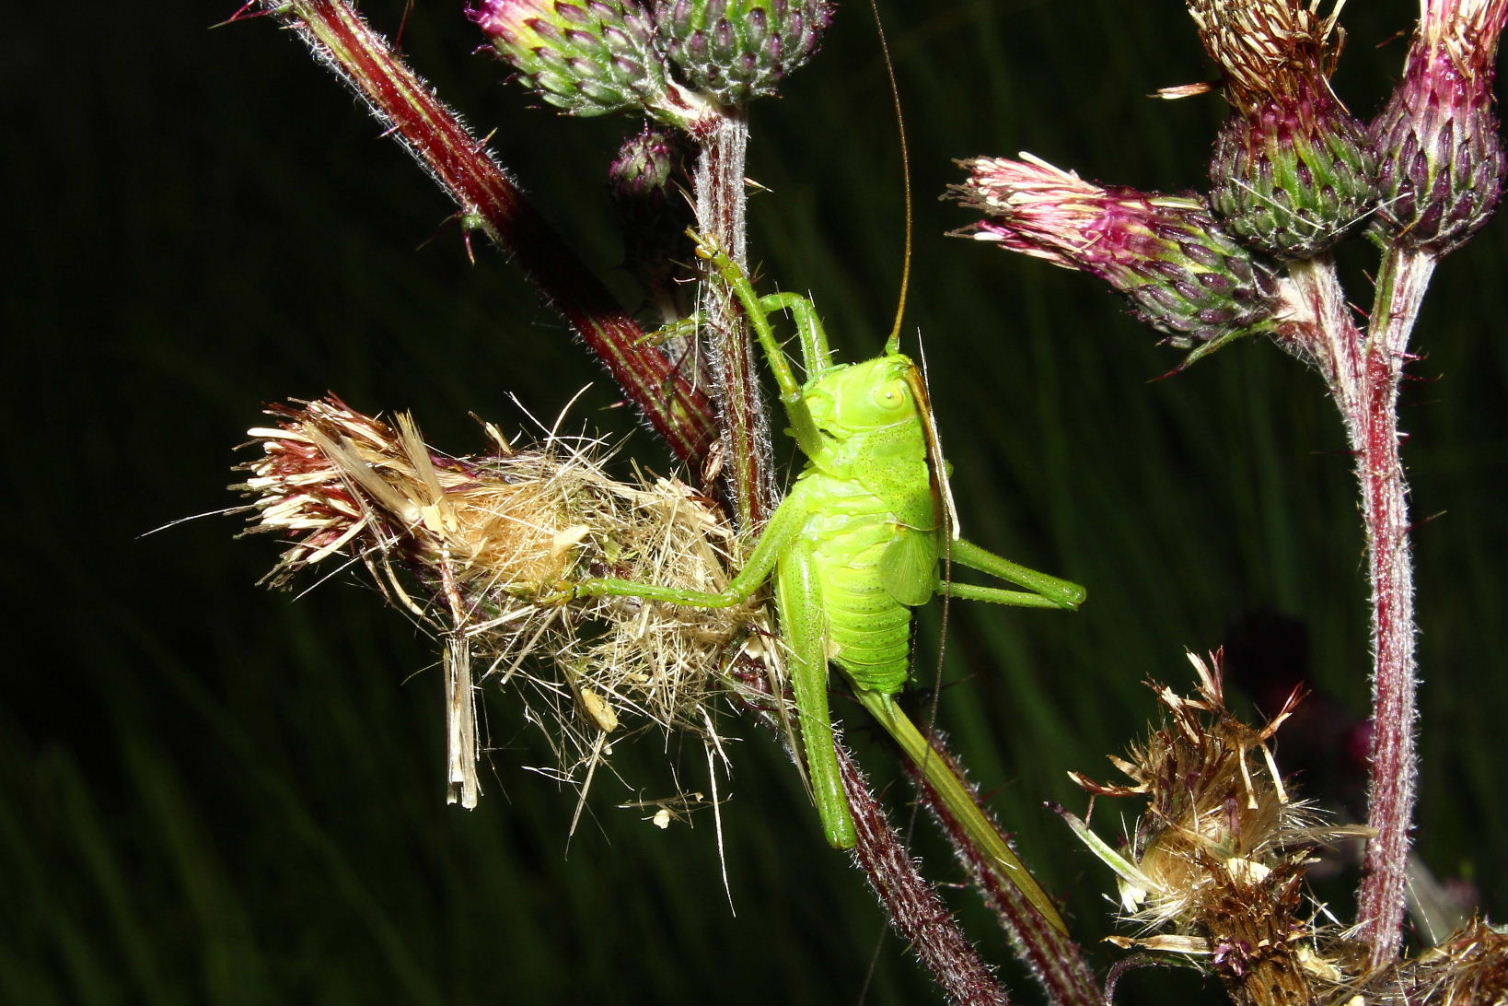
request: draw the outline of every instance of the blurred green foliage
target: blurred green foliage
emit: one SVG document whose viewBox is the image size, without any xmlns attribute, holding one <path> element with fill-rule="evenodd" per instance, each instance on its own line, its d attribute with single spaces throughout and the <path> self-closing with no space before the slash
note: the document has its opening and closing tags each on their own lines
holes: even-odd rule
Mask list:
<svg viewBox="0 0 1508 1006">
<path fill-rule="evenodd" d="M 870 1001 L 928 1001 L 936 995 L 883 926 L 858 873 L 822 843 L 812 811 L 772 739 L 739 723 L 722 823 L 730 909 L 710 815 L 662 833 L 615 804 L 673 790 L 660 739 L 624 746 L 620 780 L 600 776 L 580 832 L 566 844 L 575 795 L 527 769 L 549 759 L 514 695 L 488 694 L 491 756 L 480 810 L 443 806 L 441 693 L 433 644 L 347 572 L 295 599 L 256 588 L 274 543 L 231 540 L 238 523 L 211 515 L 142 538 L 167 521 L 228 506 L 234 446 L 265 401 L 335 390 L 366 411 L 412 408 L 432 443 L 459 454 L 483 447 L 468 411 L 519 426 L 510 393 L 547 422 L 586 381 L 597 383 L 571 416 L 661 470 L 666 457 L 500 254 L 468 265 L 445 199 L 304 49 L 265 20 L 209 31 L 234 5 L 172 3 L 83 25 L 73 9 L 38 7 L 8 35 L 1 65 L 11 138 L 5 163 L 13 260 L 6 297 L 6 609 L 13 639 L 0 720 L 0 1001 L 854 1001 L 880 939 Z M 1041 802 L 1083 803 L 1064 770 L 1101 774 L 1154 709 L 1143 678 L 1188 683 L 1182 649 L 1216 647 L 1236 623 L 1289 626 L 1246 634 L 1308 664 L 1335 717 L 1365 715 L 1369 661 L 1359 527 L 1339 425 L 1317 379 L 1267 344 L 1239 344 L 1173 379 L 1151 382 L 1177 361 L 1091 280 L 941 235 L 969 217 L 932 197 L 962 177 L 951 158 L 1029 150 L 1093 179 L 1176 190 L 1200 185 L 1220 99 L 1159 102 L 1149 92 L 1211 75 L 1180 4 L 1074 3 L 883 4 L 911 131 L 918 239 L 909 331 L 920 330 L 967 533 L 1008 556 L 1088 584 L 1092 600 L 1076 617 L 952 607 L 942 721 L 1050 890 L 1059 891 L 1101 966 L 1110 879 Z M 1504 641 L 1505 229 L 1501 219 L 1441 269 L 1423 317 L 1404 413 L 1417 535 L 1424 698 L 1419 852 L 1439 879 L 1473 884 L 1494 918 L 1508 916 Z M 824 53 L 753 113 L 751 239 L 765 284 L 811 293 L 848 360 L 876 352 L 894 306 L 901 233 L 898 149 L 873 25 L 859 2 L 845 4 Z M 570 121 L 538 108 L 484 56 L 459 4 L 417 4 L 403 38 L 415 65 L 472 121 L 582 251 L 625 290 L 601 178 L 628 120 Z M 1414 4 L 1392 0 L 1346 10 L 1352 40 L 1336 86 L 1361 115 L 1378 107 L 1401 58 Z M 1160 972 L 1127 979 L 1127 1000 L 1221 998 L 1218 990 Z M 986 957 L 1007 961 L 1004 943 L 964 889 L 956 897 Z M 701 748 L 670 741 L 681 786 L 707 790 Z M 855 738 L 878 782 L 892 781 L 890 760 L 853 715 Z M 922 822 L 916 841 L 938 881 L 961 879 Z M 1359 300 L 1372 255 L 1359 243 L 1347 253 Z M 392 33 L 401 4 L 372 0 L 365 13 Z M 935 611 L 918 652 L 919 675 L 932 676 Z M 1340 873 L 1330 903 L 1343 918 L 1355 877 Z M 1113 830 L 1121 808 L 1100 804 L 1102 830 Z M 1035 994 L 1006 962 L 1021 997 Z"/>
</svg>

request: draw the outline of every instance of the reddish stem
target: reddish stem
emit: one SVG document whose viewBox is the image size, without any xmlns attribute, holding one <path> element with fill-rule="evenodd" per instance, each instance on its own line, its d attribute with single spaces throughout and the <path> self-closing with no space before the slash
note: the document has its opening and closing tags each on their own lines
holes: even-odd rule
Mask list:
<svg viewBox="0 0 1508 1006">
<path fill-rule="evenodd" d="M 1314 357 L 1339 408 L 1354 455 L 1366 537 L 1372 612 L 1373 706 L 1368 825 L 1377 833 L 1368 843 L 1357 917 L 1360 934 L 1370 945 L 1372 966 L 1391 964 L 1401 951 L 1408 858 L 1417 774 L 1415 743 L 1417 677 L 1413 578 L 1407 507 L 1407 485 L 1400 456 L 1397 405 L 1408 340 L 1436 260 L 1428 254 L 1390 249 L 1383 258 L 1370 330 L 1365 339 L 1356 328 L 1331 264 L 1326 258 L 1293 265 L 1291 272 L 1301 305 L 1309 314 L 1294 331 L 1294 342 Z"/>
<path fill-rule="evenodd" d="M 1369 340 L 1368 378 L 1363 447 L 1357 466 L 1369 543 L 1369 566 L 1373 591 L 1374 701 L 1368 824 L 1378 832 L 1368 845 L 1357 917 L 1371 946 L 1373 966 L 1391 963 L 1400 952 L 1417 769 L 1415 746 L 1417 672 L 1415 648 L 1414 593 L 1404 471 L 1399 455 L 1400 436 L 1397 425 L 1397 397 L 1411 331 L 1436 261 L 1432 255 L 1391 250 L 1385 258 L 1378 285 L 1378 299 Z"/>
<path fill-rule="evenodd" d="M 706 395 L 677 374 L 670 360 L 647 340 L 644 332 L 524 197 L 512 179 L 461 121 L 344 0 L 296 0 L 287 4 L 266 0 L 263 7 L 297 30 L 312 51 L 365 100 L 372 112 L 456 201 L 464 219 L 474 219 L 492 240 L 515 255 L 529 278 L 600 359 L 627 396 L 639 408 L 677 456 L 695 469 L 700 465 L 715 436 L 712 407 Z"/>
<path fill-rule="evenodd" d="M 1102 994 L 1079 944 L 1053 927 L 1010 878 L 1002 874 L 992 857 L 984 855 L 917 767 L 908 760 L 907 771 L 924 802 L 952 844 L 956 854 L 1011 941 L 1013 949 L 1045 991 L 1051 1003 L 1093 1003 L 1102 1001 Z M 928 738 L 937 757 L 944 759 L 960 779 L 967 779 L 957 759 L 934 731 Z M 971 793 L 985 818 L 1006 838 L 986 806 L 970 786 Z"/>
<path fill-rule="evenodd" d="M 867 780 L 841 743 L 837 747 L 840 769 L 848 796 L 858 840 L 854 852 L 886 910 L 893 927 L 916 953 L 951 1002 L 964 1004 L 1009 1004 L 1008 994 L 978 955 L 933 887 L 920 874 L 917 865 L 868 786 Z"/>
<path fill-rule="evenodd" d="M 714 382 L 727 487 L 737 527 L 747 532 L 755 531 L 771 513 L 777 500 L 769 473 L 772 448 L 748 323 L 716 269 L 706 268 L 703 275 L 703 290 L 699 306 L 703 333 Z M 698 140 L 700 146 L 695 178 L 697 226 L 746 271 L 746 156 L 749 129 L 741 109 L 723 108 Z"/>
</svg>

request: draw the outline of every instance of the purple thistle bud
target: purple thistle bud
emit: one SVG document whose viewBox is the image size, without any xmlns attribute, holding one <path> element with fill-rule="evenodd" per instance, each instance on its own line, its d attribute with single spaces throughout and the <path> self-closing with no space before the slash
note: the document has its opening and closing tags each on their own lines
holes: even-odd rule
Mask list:
<svg viewBox="0 0 1508 1006">
<path fill-rule="evenodd" d="M 684 154 L 676 135 L 664 129 L 647 125 L 642 131 L 626 141 L 609 169 L 610 191 L 615 201 L 648 201 L 662 204 L 670 200 L 672 176 Z"/>
<path fill-rule="evenodd" d="M 1461 246 L 1488 221 L 1500 200 L 1505 172 L 1505 154 L 1493 88 L 1499 39 L 1508 16 L 1508 0 L 1421 0 L 1421 20 L 1406 60 L 1404 74 L 1385 108 L 1370 128 L 1379 155 L 1381 199 L 1376 228 L 1400 246 L 1442 256 Z"/>
<path fill-rule="evenodd" d="M 698 101 L 668 79 L 667 68 L 656 50 L 647 11 L 631 0 L 486 0 L 467 12 L 488 37 L 499 56 L 516 68 L 523 83 L 569 114 L 591 116 L 635 108 L 673 125 L 688 127 L 698 116 Z"/>
<path fill-rule="evenodd" d="M 774 94 L 781 79 L 802 65 L 814 53 L 833 12 L 832 0 L 655 0 L 656 29 L 664 49 L 689 84 L 723 104 L 740 104 L 757 97 Z"/>
<path fill-rule="evenodd" d="M 1100 187 L 1024 153 L 1022 161 L 984 158 L 959 163 L 971 171 L 970 180 L 950 191 L 963 204 L 991 217 L 957 233 L 1100 277 L 1125 296 L 1136 316 L 1164 333 L 1175 347 L 1196 347 L 1188 363 L 1236 337 L 1265 328 L 1277 308 L 1275 270 L 1222 229 L 1201 198 L 1144 192 L 1128 187 Z"/>
<path fill-rule="evenodd" d="M 1375 157 L 1365 130 L 1336 97 L 1328 85 L 1345 37 L 1336 27 L 1337 10 L 1321 18 L 1318 0 L 1188 0 L 1206 51 L 1224 69 L 1224 89 L 1234 113 L 1218 134 L 1211 160 L 1211 205 L 1238 236 L 1260 250 L 1289 259 L 1309 258 L 1329 248 L 1369 212 L 1375 202 Z"/>
<path fill-rule="evenodd" d="M 677 193 L 687 182 L 687 166 L 691 158 L 688 139 L 679 131 L 647 123 L 642 131 L 626 140 L 609 170 L 608 190 L 624 240 L 624 265 L 639 279 L 662 318 L 668 323 L 687 316 L 692 309 L 685 299 L 695 288 L 683 282 L 695 273 L 687 264 L 695 260 L 686 231 L 695 224 L 689 201 Z"/>
</svg>

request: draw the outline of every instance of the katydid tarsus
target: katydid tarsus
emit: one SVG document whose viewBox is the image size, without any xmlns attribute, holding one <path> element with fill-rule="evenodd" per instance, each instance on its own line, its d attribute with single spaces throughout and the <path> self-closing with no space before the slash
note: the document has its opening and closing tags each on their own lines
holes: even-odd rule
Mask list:
<svg viewBox="0 0 1508 1006">
<path fill-rule="evenodd" d="M 922 374 L 892 335 L 882 356 L 852 365 L 834 364 L 815 306 L 792 292 L 759 296 L 744 271 L 706 238 L 698 238 L 698 253 L 718 272 L 747 315 L 775 377 L 794 438 L 808 462 L 754 544 L 743 567 L 720 594 L 614 579 L 575 582 L 562 597 L 629 596 L 691 606 L 721 607 L 742 603 L 773 577 L 779 632 L 784 642 L 807 774 L 827 839 L 836 848 L 851 848 L 857 840 L 835 752 L 828 697 L 828 663 L 838 664 L 862 703 L 916 764 L 955 818 L 1052 924 L 1064 927 L 1050 899 L 984 816 L 962 782 L 894 700 L 909 678 L 911 611 L 937 594 L 1031 608 L 1077 609 L 1086 593 L 1079 585 L 1023 567 L 959 538 Z M 795 321 L 806 380 L 800 384 L 773 331 L 769 316 L 784 311 Z M 953 564 L 983 572 L 1024 590 L 947 583 L 938 571 L 945 552 Z"/>
</svg>

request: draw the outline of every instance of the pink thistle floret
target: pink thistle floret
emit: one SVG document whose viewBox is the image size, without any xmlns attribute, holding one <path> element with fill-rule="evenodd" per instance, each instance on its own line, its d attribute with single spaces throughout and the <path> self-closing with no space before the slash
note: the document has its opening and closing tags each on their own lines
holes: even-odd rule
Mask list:
<svg viewBox="0 0 1508 1006">
<path fill-rule="evenodd" d="M 1025 153 L 1022 160 L 982 158 L 962 163 L 971 170 L 971 178 L 952 192 L 963 203 L 990 216 L 959 234 L 1100 277 L 1128 298 L 1136 315 L 1169 335 L 1172 343 L 1184 346 L 1221 341 L 1254 328 L 1273 315 L 1274 271 L 1222 229 L 1202 200 L 1197 197 L 1151 193 L 1124 186 L 1101 187 Z"/>
</svg>

